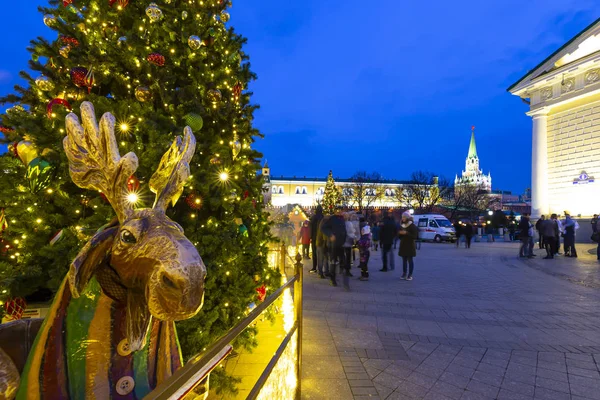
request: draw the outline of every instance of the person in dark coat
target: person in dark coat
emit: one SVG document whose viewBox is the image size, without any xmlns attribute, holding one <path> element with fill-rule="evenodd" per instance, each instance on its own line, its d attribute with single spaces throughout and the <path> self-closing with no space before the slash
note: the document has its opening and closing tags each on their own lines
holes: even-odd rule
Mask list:
<svg viewBox="0 0 600 400">
<path fill-rule="evenodd" d="M 327 238 L 323 234 L 321 228 L 325 221 L 330 217 L 324 216 L 321 220 L 318 227 L 317 232 L 316 242 L 317 248 L 317 257 L 318 263 L 317 265 L 319 277 L 322 279 L 329 276 L 329 253 L 327 243 Z"/>
<path fill-rule="evenodd" d="M 340 269 L 345 268 L 346 264 L 344 260 L 344 250 L 343 246 L 346 241 L 346 229 L 344 217 L 341 209 L 340 208 L 336 214 L 324 220 L 321 226 L 321 233 L 325 236 L 329 250 L 329 255 L 330 265 L 329 263 L 330 283 L 333 286 L 337 286 L 336 277 L 337 268 L 339 267 L 341 273 L 344 278 L 344 285 L 345 289 L 349 290 L 349 283 L 348 276 L 344 273 Z"/>
<path fill-rule="evenodd" d="M 520 231 L 519 234 L 519 238 L 521 241 L 521 245 L 519 253 L 519 257 L 526 257 L 530 256 L 529 251 L 529 218 L 528 214 L 522 214 L 518 227 Z"/>
<path fill-rule="evenodd" d="M 413 279 L 414 261 L 414 257 L 416 257 L 416 248 L 415 243 L 418 238 L 419 231 L 413 222 L 413 216 L 408 212 L 404 212 L 402 215 L 402 220 L 400 230 L 398 234 L 400 238 L 399 254 L 402 258 L 403 264 L 403 274 L 401 279 L 410 281 Z"/>
<path fill-rule="evenodd" d="M 395 236 L 397 235 L 396 223 L 395 222 L 389 213 L 386 213 L 383 222 L 380 232 L 380 238 L 382 251 L 382 255 L 383 267 L 380 271 L 384 272 L 388 271 L 388 258 L 389 260 L 390 270 L 395 270 L 395 262 L 394 255 L 392 251 L 392 248 Z"/>
<path fill-rule="evenodd" d="M 323 218 L 323 210 L 321 205 L 317 205 L 315 213 L 310 219 L 310 223 L 311 245 L 313 257 L 313 267 L 309 272 L 313 273 L 317 272 L 318 262 L 317 237 L 318 232 L 320 223 Z"/>
<path fill-rule="evenodd" d="M 539 249 L 541 249 L 545 248 L 544 243 L 544 236 L 542 233 L 542 227 L 544 220 L 545 222 L 545 217 L 543 214 L 538 220 L 535 225 L 535 229 L 537 230 L 539 238 Z"/>
<path fill-rule="evenodd" d="M 466 241 L 465 246 L 467 249 L 470 248 L 472 239 L 474 233 L 474 229 L 473 226 L 469 220 L 463 229 L 463 233 Z"/>
<path fill-rule="evenodd" d="M 458 249 L 460 242 L 460 238 L 463 233 L 463 228 L 460 222 L 461 221 L 456 220 L 453 225 L 455 230 L 456 238 L 456 246 Z"/>
<path fill-rule="evenodd" d="M 544 219 L 540 225 L 540 234 L 543 235 L 543 241 L 547 255 L 545 259 L 554 259 L 555 239 L 555 221 L 552 219 Z"/>
</svg>

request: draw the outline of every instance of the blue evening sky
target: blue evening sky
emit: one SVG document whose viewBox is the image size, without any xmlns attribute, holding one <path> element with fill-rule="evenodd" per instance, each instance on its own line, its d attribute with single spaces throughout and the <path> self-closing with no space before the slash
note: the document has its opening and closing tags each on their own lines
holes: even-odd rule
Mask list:
<svg viewBox="0 0 600 400">
<path fill-rule="evenodd" d="M 476 126 L 478 152 L 484 172 L 492 172 L 493 188 L 522 193 L 530 184 L 531 164 L 531 120 L 525 114 L 527 107 L 520 99 L 507 93 L 506 88 L 565 42 L 600 16 L 600 2 L 593 0 L 455 0 L 429 0 L 327 1 L 233 0 L 230 23 L 249 40 L 246 51 L 259 78 L 251 87 L 255 94 L 252 101 L 261 105 L 254 124 L 267 136 L 255 146 L 268 158 L 273 175 L 325 176 L 331 168 L 336 176 L 347 177 L 359 170 L 378 171 L 388 178 L 407 179 L 413 170 L 424 169 L 452 178 L 463 169 L 472 125 Z M 3 39 L 0 43 L 0 93 L 8 93 L 19 79 L 18 70 L 26 68 L 29 55 L 25 49 L 30 39 L 39 35 L 50 35 L 35 7 L 45 1 L 3 2 L 0 9 L 3 19 Z"/>
</svg>

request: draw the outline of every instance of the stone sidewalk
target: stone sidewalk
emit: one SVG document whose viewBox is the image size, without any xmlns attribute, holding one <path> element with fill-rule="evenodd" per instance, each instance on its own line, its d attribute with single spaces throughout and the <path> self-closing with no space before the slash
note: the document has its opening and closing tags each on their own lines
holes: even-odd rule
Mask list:
<svg viewBox="0 0 600 400">
<path fill-rule="evenodd" d="M 592 246 L 581 246 L 579 259 L 531 260 L 517 258 L 518 244 L 500 243 L 477 243 L 469 250 L 446 244 L 424 244 L 418 253 L 413 282 L 400 281 L 401 263 L 397 257 L 394 272 L 379 272 L 381 265 L 379 254 L 372 253 L 370 282 L 358 282 L 359 269 L 355 268 L 350 292 L 330 287 L 326 281 L 308 273 L 309 265 L 305 265 L 305 289 L 302 382 L 302 398 L 312 399 L 600 399 L 600 312 L 597 306 L 600 299 L 600 285 L 596 285 L 599 267 Z"/>
</svg>

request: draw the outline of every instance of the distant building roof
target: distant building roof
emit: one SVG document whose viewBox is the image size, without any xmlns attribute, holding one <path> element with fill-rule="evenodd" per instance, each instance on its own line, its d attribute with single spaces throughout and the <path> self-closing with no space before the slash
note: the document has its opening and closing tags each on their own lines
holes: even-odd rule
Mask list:
<svg viewBox="0 0 600 400">
<path fill-rule="evenodd" d="M 327 177 L 323 178 L 293 177 L 287 177 L 282 176 L 278 177 L 271 177 L 271 181 L 288 181 L 311 182 L 327 182 Z M 393 184 L 410 184 L 410 181 L 402 180 L 387 179 L 383 179 L 379 181 L 373 182 L 365 181 L 368 183 Z M 352 183 L 357 182 L 350 178 L 334 178 L 336 183 Z"/>
</svg>

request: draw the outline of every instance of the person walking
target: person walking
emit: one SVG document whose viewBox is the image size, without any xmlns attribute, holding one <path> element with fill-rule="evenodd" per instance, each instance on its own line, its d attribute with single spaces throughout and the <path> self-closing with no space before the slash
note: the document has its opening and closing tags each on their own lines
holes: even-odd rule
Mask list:
<svg viewBox="0 0 600 400">
<path fill-rule="evenodd" d="M 302 254 L 305 259 L 310 259 L 310 249 L 311 233 L 308 220 L 305 220 L 298 234 L 298 239 L 302 246 Z M 314 273 L 315 271 L 310 270 Z"/>
<path fill-rule="evenodd" d="M 337 286 L 336 275 L 338 269 L 342 272 L 346 265 L 344 258 L 344 251 L 343 246 L 346 241 L 346 229 L 343 214 L 340 207 L 335 214 L 326 219 L 324 219 L 320 229 L 327 240 L 330 264 L 329 262 L 330 286 Z M 349 283 L 347 275 L 342 273 L 344 282 L 344 288 L 349 291 Z"/>
<path fill-rule="evenodd" d="M 570 257 L 577 258 L 577 253 L 575 247 L 575 232 L 579 227 L 576 221 L 571 218 L 570 214 L 565 210 L 565 219 L 563 223 L 564 234 L 564 238 L 565 256 Z"/>
<path fill-rule="evenodd" d="M 591 218 L 591 222 L 592 232 L 594 233 L 598 232 L 598 225 L 597 227 L 598 219 L 598 215 L 596 214 L 594 214 L 592 220 Z"/>
<path fill-rule="evenodd" d="M 459 220 L 456 220 L 453 225 L 455 230 L 456 238 L 456 247 L 458 248 L 460 244 L 460 239 L 463 232 L 463 228 Z"/>
<path fill-rule="evenodd" d="M 473 226 L 470 221 L 468 221 L 463 229 L 463 233 L 465 238 L 465 248 L 470 249 L 472 238 L 474 233 L 474 229 Z"/>
<path fill-rule="evenodd" d="M 329 255 L 327 243 L 327 239 L 322 232 L 322 226 L 325 221 L 329 218 L 324 216 L 321 220 L 317 229 L 317 237 L 316 241 L 317 249 L 317 257 L 318 263 L 317 263 L 319 278 L 324 279 L 330 276 L 329 271 Z"/>
<path fill-rule="evenodd" d="M 380 236 L 380 228 L 378 223 L 375 223 L 371 229 L 372 237 L 372 242 L 374 251 L 378 251 Z"/>
<path fill-rule="evenodd" d="M 539 233 L 543 236 L 543 241 L 547 256 L 543 259 L 554 259 L 555 241 L 555 223 L 552 218 L 549 219 L 544 219 L 540 225 L 540 229 Z"/>
<path fill-rule="evenodd" d="M 414 263 L 414 257 L 416 257 L 416 249 L 415 242 L 418 238 L 419 231 L 413 222 L 413 216 L 407 212 L 402 213 L 402 220 L 400 230 L 398 234 L 400 238 L 399 255 L 402 259 L 403 265 L 403 274 L 400 279 L 410 281 L 413 279 Z"/>
<path fill-rule="evenodd" d="M 538 233 L 539 239 L 538 243 L 539 247 L 539 249 L 545 248 L 544 243 L 543 244 L 544 237 L 542 233 L 541 234 L 542 226 L 542 225 L 545 219 L 545 217 L 543 214 L 538 220 L 535 225 L 535 228 Z"/>
<path fill-rule="evenodd" d="M 318 257 L 317 236 L 319 229 L 319 225 L 323 217 L 323 209 L 321 205 L 316 206 L 315 214 L 311 217 L 310 221 L 311 245 L 313 257 L 312 256 L 313 265 L 312 269 L 308 272 L 316 273 L 319 262 Z"/>
<path fill-rule="evenodd" d="M 358 239 L 359 256 L 361 272 L 361 276 L 358 280 L 364 281 L 368 281 L 369 276 L 368 269 L 368 264 L 370 256 L 371 240 L 371 235 L 370 228 L 367 224 L 361 228 L 361 236 L 359 240 Z"/>
<path fill-rule="evenodd" d="M 559 255 L 560 239 L 561 229 L 560 222 L 558 218 L 557 214 L 552 214 L 550 219 L 551 219 L 553 227 L 554 232 L 553 251 L 553 256 Z"/>
<path fill-rule="evenodd" d="M 518 227 L 520 231 L 519 236 L 521 243 L 519 254 L 520 257 L 529 257 L 529 218 L 528 214 L 523 214 L 519 223 Z"/>
<path fill-rule="evenodd" d="M 345 268 L 346 272 L 344 273 L 348 276 L 354 276 L 350 273 L 352 261 L 352 248 L 358 238 L 358 232 L 356 232 L 354 221 L 352 221 L 352 217 L 356 215 L 356 214 L 345 213 L 344 215 L 346 232 L 346 240 L 343 246 L 344 250 Z"/>
<path fill-rule="evenodd" d="M 388 271 L 388 260 L 389 262 L 389 270 L 395 270 L 395 257 L 392 251 L 392 249 L 394 238 L 397 234 L 396 225 L 393 219 L 389 213 L 386 213 L 380 232 L 380 237 L 382 253 L 383 268 L 379 271 L 384 272 Z"/>
</svg>

